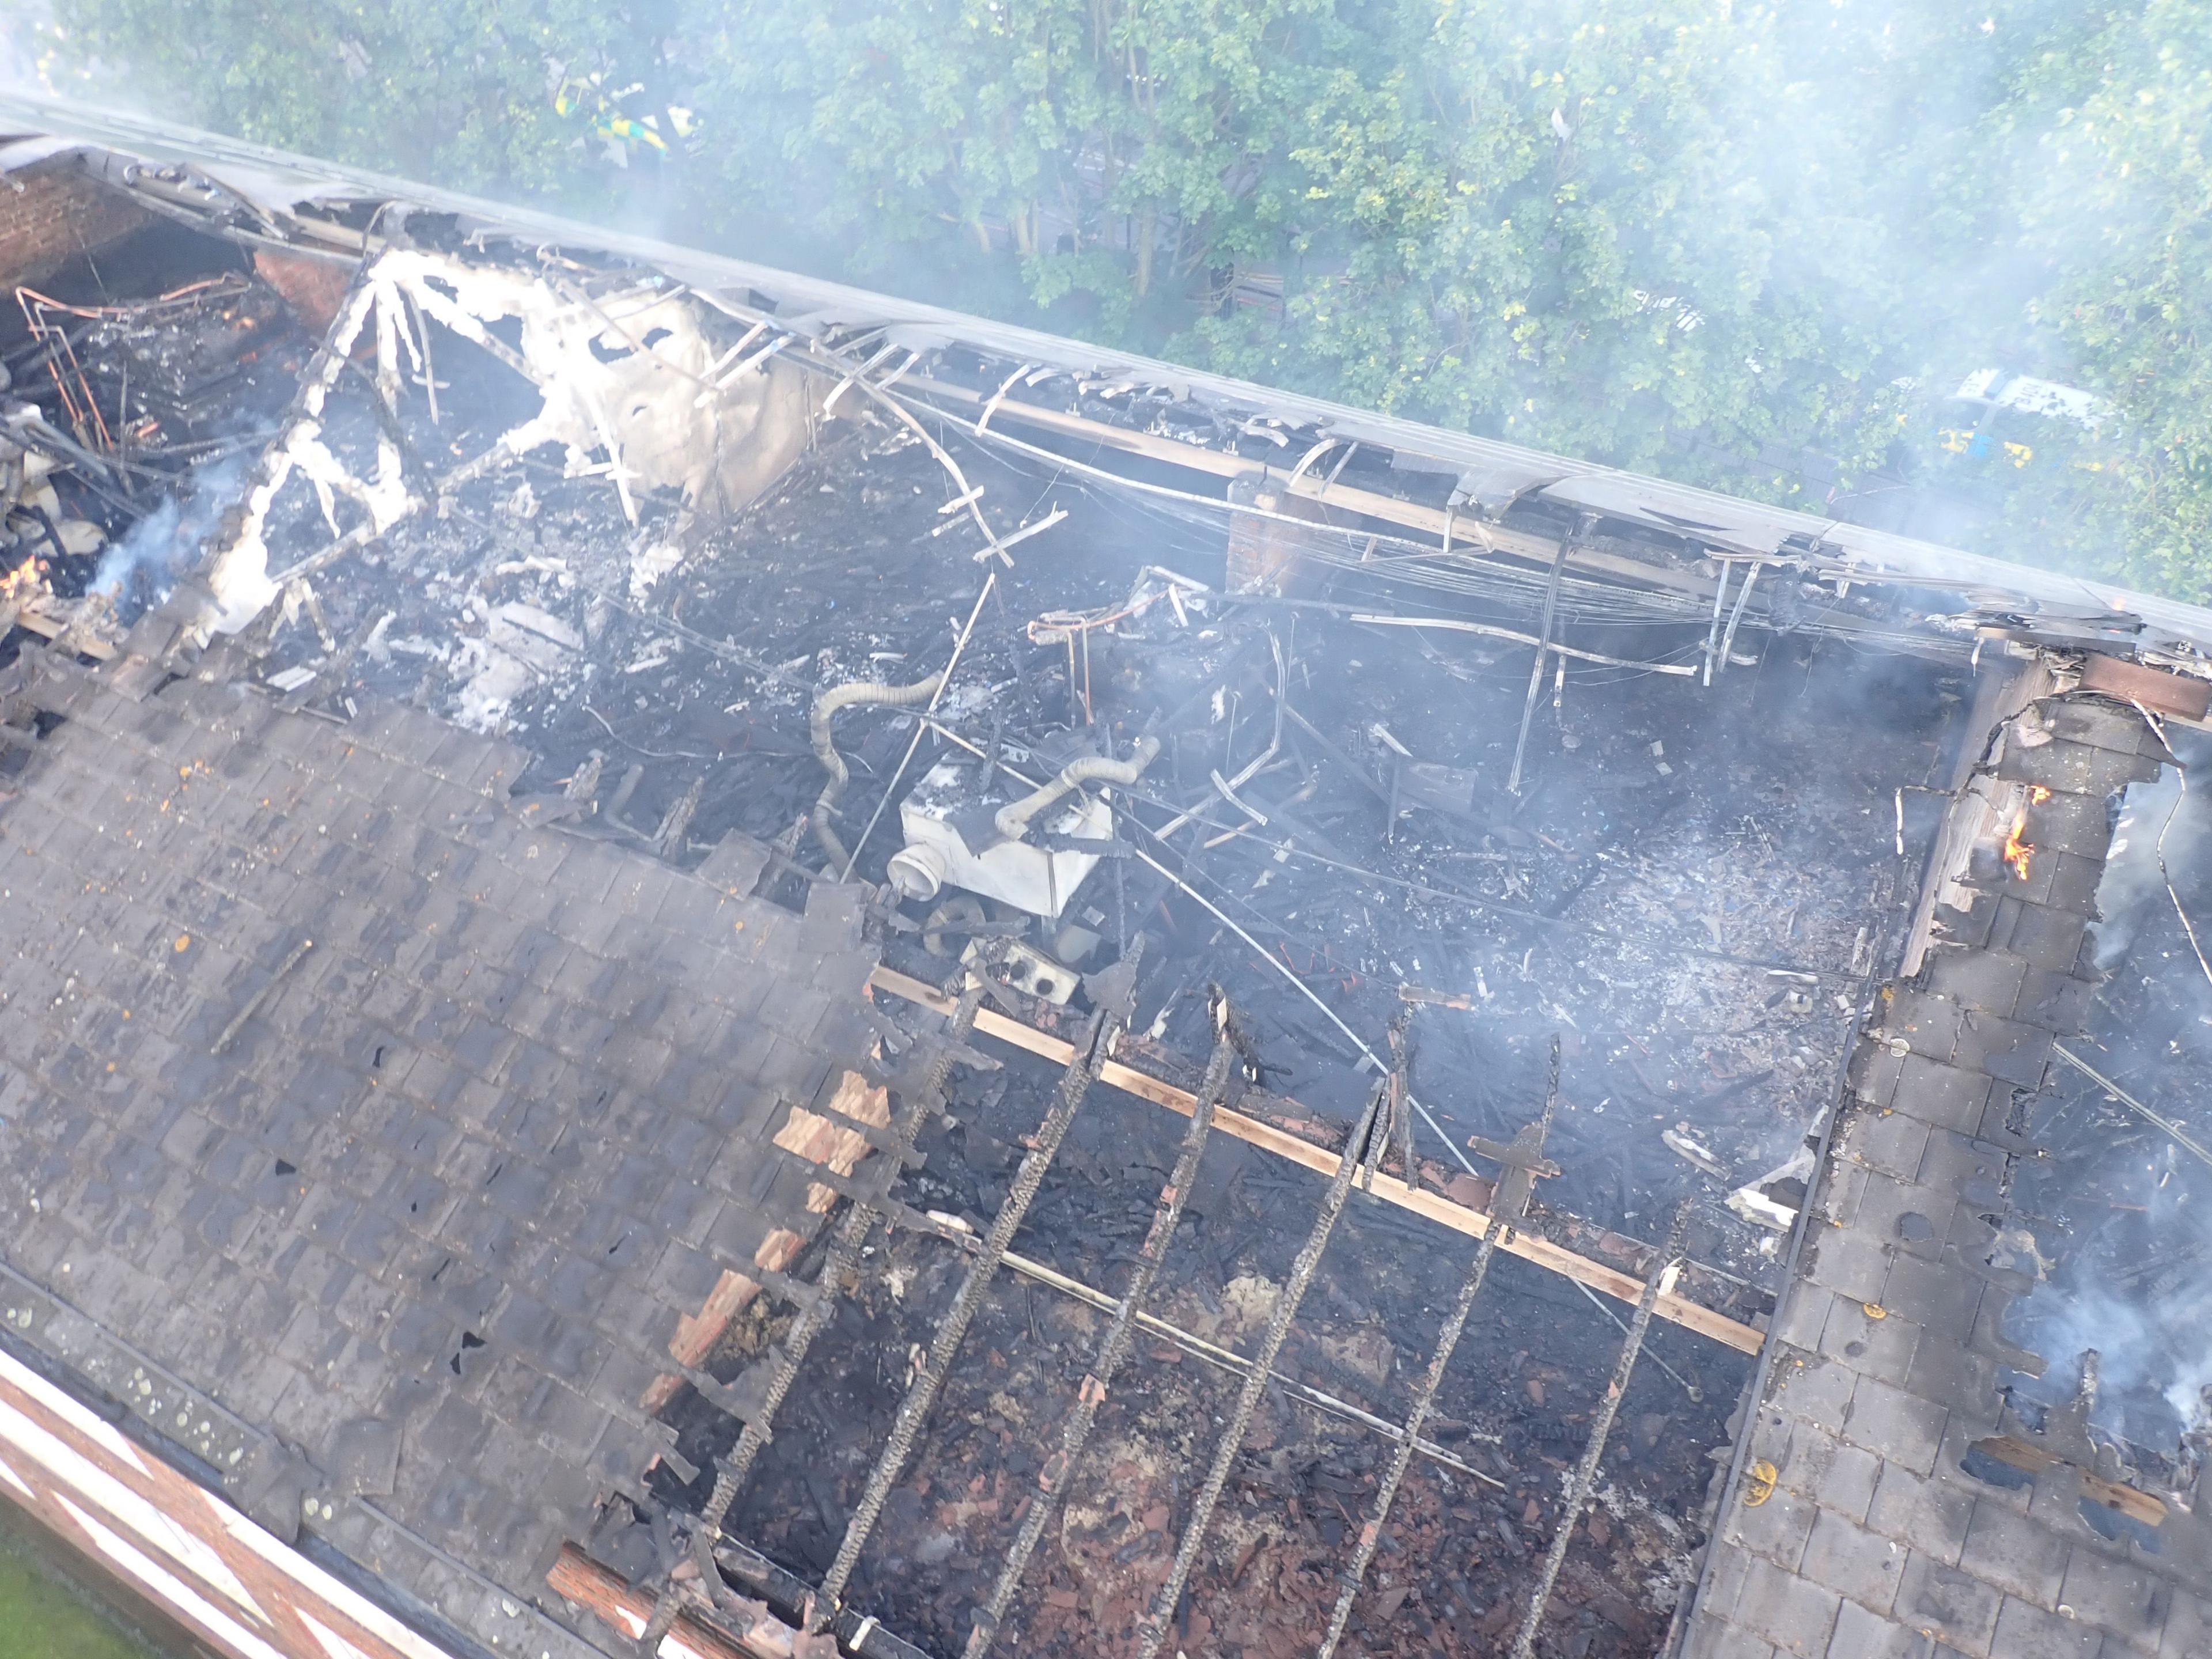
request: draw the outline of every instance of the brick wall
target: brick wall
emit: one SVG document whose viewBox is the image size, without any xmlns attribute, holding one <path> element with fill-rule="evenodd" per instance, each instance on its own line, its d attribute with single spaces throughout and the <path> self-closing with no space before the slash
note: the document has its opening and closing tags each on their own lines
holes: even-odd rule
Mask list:
<svg viewBox="0 0 2212 1659">
<path fill-rule="evenodd" d="M 86 178 L 72 159 L 64 157 L 38 163 L 0 178 L 0 291 L 43 279 L 78 254 L 107 246 L 143 225 L 150 216 L 125 196 Z"/>
</svg>

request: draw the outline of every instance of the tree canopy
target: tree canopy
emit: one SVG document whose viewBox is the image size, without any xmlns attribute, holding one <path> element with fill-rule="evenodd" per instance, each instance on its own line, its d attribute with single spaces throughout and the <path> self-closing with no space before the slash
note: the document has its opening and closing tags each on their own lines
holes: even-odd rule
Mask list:
<svg viewBox="0 0 2212 1659">
<path fill-rule="evenodd" d="M 440 0 L 78 1 L 45 44 L 57 83 L 129 94 L 253 139 L 607 219 L 1339 398 L 1816 509 L 1912 480 L 1976 503 L 1960 533 L 1996 552 L 2115 575 L 2184 597 L 2212 598 L 2212 434 L 2208 434 L 2212 4 L 2206 0 Z M 2047 420 L 2008 448 L 1960 441 L 1945 399 L 1969 373 L 1993 366 L 2087 389 L 2107 405 L 2093 427 Z"/>
</svg>

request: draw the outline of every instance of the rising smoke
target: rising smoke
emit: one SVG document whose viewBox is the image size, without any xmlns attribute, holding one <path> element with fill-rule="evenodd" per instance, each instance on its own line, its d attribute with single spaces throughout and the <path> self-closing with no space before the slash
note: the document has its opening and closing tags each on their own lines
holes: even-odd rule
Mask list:
<svg viewBox="0 0 2212 1659">
<path fill-rule="evenodd" d="M 228 507 L 240 499 L 248 469 L 241 458 L 231 456 L 191 469 L 181 489 L 167 495 L 103 551 L 89 590 L 110 599 L 123 621 L 167 598 Z"/>
<path fill-rule="evenodd" d="M 2056 1261 L 2048 1280 L 2016 1306 L 2007 1334 L 2048 1359 L 2051 1370 L 2031 1392 L 2048 1401 L 2071 1394 L 2078 1354 L 2094 1347 L 2101 1356 L 2101 1391 L 2094 1421 L 2145 1446 L 2169 1448 L 2178 1432 L 2201 1422 L 2212 1361 L 2212 1170 L 2088 1081 L 2059 1069 L 2036 1113 L 2037 1138 L 2052 1152 L 2052 1172 L 2021 1184 L 2040 1249 Z M 2099 899 L 2096 960 L 2105 975 L 2081 1051 L 2130 1093 L 2212 1142 L 2212 1127 L 2201 1106 L 2201 1081 L 2212 1058 L 2212 979 L 2199 963 L 2183 914 L 2203 933 L 2212 903 L 2212 740 L 2168 728 L 2186 769 L 2172 766 L 2125 794 Z"/>
</svg>

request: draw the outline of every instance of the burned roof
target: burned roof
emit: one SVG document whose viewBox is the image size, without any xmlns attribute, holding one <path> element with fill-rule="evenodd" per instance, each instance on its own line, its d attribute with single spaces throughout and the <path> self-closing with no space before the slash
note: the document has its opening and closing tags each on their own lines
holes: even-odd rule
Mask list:
<svg viewBox="0 0 2212 1659">
<path fill-rule="evenodd" d="M 1695 1653 L 2196 1650 L 2205 1418 L 2167 1270 L 2199 1259 L 2203 1139 L 2185 1121 L 2200 980 L 2185 836 L 2154 861 L 2179 929 L 2087 930 L 2150 876 L 2105 877 L 2115 813 L 2167 813 L 2212 692 L 2207 612 L 189 133 L 20 100 L 0 105 L 19 228 L 7 280 L 0 866 L 15 939 L 4 979 L 5 1344 L 453 1651 L 769 1653 L 1063 1651 Z M 2132 1177 L 2137 1142 L 2094 1170 L 2042 1152 L 2107 1106 L 2155 1146 L 2141 1224 L 2072 1231 Z M 2134 1337 L 2081 1311 L 2117 1283 L 2143 1315 Z M 86 1534 L 51 1467 L 31 1494 L 57 1526 Z M 2154 1018 L 2172 1049 L 2137 1078 L 2130 1026 Z"/>
<path fill-rule="evenodd" d="M 767 311 L 802 337 L 869 337 L 916 358 L 903 378 L 928 380 L 947 356 L 959 365 L 945 391 L 956 414 L 1003 410 L 1010 426 L 1054 430 L 1054 414 L 1103 414 L 1133 453 L 1162 454 L 1146 437 L 1231 454 L 1181 458 L 1183 465 L 1230 476 L 1261 459 L 1297 475 L 1292 495 L 1324 500 L 1327 477 L 1346 471 L 1346 450 L 1365 449 L 1375 488 L 1347 483 L 1339 497 L 1354 513 L 1394 501 L 1383 520 L 1436 537 L 1449 502 L 1478 523 L 1516 506 L 1531 509 L 1539 538 L 1589 512 L 1632 532 L 1642 563 L 1715 555 L 1801 571 L 1837 591 L 1871 584 L 1899 598 L 1911 621 L 1949 633 L 1983 619 L 2063 638 L 2112 639 L 2183 659 L 2201 659 L 2212 640 L 2204 610 L 2089 580 L 1384 416 L 732 259 L 64 100 L 10 95 L 0 103 L 0 121 L 16 131 L 8 165 L 68 155 L 140 207 L 252 240 L 357 256 L 373 225 L 416 217 L 474 245 L 556 246 L 656 271 L 724 307 Z M 1708 580 L 1666 586 L 1710 594 Z"/>
</svg>

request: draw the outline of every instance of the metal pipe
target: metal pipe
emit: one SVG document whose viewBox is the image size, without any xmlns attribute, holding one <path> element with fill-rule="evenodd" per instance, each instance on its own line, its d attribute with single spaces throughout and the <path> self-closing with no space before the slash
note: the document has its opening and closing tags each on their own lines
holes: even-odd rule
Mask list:
<svg viewBox="0 0 2212 1659">
<path fill-rule="evenodd" d="M 902 708 L 928 702 L 943 683 L 945 675 L 941 672 L 909 685 L 897 686 L 875 682 L 853 682 L 831 688 L 817 697 L 810 714 L 810 736 L 814 752 L 830 775 L 811 813 L 811 824 L 832 866 L 844 868 L 851 859 L 830 823 L 831 810 L 850 781 L 849 769 L 832 741 L 831 721 L 836 712 L 856 704 Z"/>
<path fill-rule="evenodd" d="M 818 1634 L 834 1617 L 860 1556 L 921 1433 L 993 1277 L 1033 1201 L 1056 1153 L 1106 1058 L 1110 1038 L 1120 1030 L 1126 1016 L 1119 1010 L 1101 1007 L 1071 1060 L 1058 1097 L 1041 1126 L 947 1316 L 933 1340 L 922 1370 L 902 1401 L 888 1441 L 880 1455 L 807 1620 L 807 1633 Z"/>
<path fill-rule="evenodd" d="M 1579 1518 L 1593 1486 L 1604 1449 L 1650 1323 L 1656 1299 L 1680 1267 L 1692 1202 L 1686 1195 L 1678 1205 L 1666 1244 L 1647 1280 L 1621 1352 L 1595 1419 L 1585 1451 L 1571 1478 L 1545 1565 L 1511 1652 L 1512 1659 L 1534 1659 L 1534 1642 Z"/>
<path fill-rule="evenodd" d="M 1036 1492 L 984 1607 L 976 1615 L 963 1659 L 983 1659 L 992 1648 L 1030 1560 L 1058 1509 L 1087 1444 L 1097 1415 L 1133 1344 L 1137 1313 L 1152 1290 L 1183 1210 L 1237 1050 L 1227 1030 L 1230 1009 L 1218 986 L 1211 997 L 1218 1036 L 1176 1164 L 1163 1188 L 1127 1289 L 1121 1298 L 1063 1430 L 1060 1449 L 1041 1474 Z"/>
<path fill-rule="evenodd" d="M 1115 761 L 1105 757 L 1088 757 L 1072 761 L 1054 778 L 1021 799 L 1002 805 L 994 816 L 994 828 L 1008 841 L 1021 841 L 1034 818 L 1062 798 L 1086 783 L 1101 782 L 1127 785 L 1135 783 L 1160 750 L 1158 737 L 1149 733 L 1139 738 L 1127 761 Z"/>
<path fill-rule="evenodd" d="M 1406 1434 L 1378 1489 L 1370 1519 L 1364 1524 L 1355 1559 L 1342 1578 L 1342 1587 L 1316 1659 L 1332 1659 L 1344 1635 L 1365 1574 L 1376 1553 L 1395 1498 L 1411 1463 L 1415 1441 L 1429 1414 L 1474 1304 L 1484 1284 L 1504 1225 L 1492 1228 L 1484 1237 L 1453 1310 L 1442 1329 L 1427 1374 L 1405 1423 Z M 1549 1133 L 1559 1093 L 1561 1043 L 1556 1035 L 1551 1044 L 1549 1081 L 1541 1115 L 1539 1141 Z"/>
<path fill-rule="evenodd" d="M 1252 1418 L 1303 1297 L 1310 1286 L 1334 1225 L 1346 1202 L 1360 1151 L 1374 1131 L 1384 1091 L 1376 1087 L 1339 1163 L 1320 1212 L 1275 1305 L 1270 1322 L 1217 1447 L 1214 1459 L 1181 1539 L 1168 1580 L 1159 1591 L 1138 1641 L 1136 1659 L 1157 1659 L 1215 1510 L 1248 1432 Z"/>
</svg>

